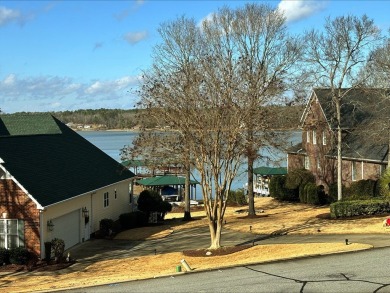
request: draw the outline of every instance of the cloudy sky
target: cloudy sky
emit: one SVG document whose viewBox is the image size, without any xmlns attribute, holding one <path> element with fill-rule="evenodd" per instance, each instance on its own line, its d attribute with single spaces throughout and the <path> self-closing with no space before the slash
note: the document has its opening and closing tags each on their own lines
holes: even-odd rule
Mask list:
<svg viewBox="0 0 390 293">
<path fill-rule="evenodd" d="M 232 7 L 241 6 L 248 1 L 156 1 L 0 1 L 0 109 L 6 113 L 29 111 L 33 112 L 109 108 L 132 109 L 137 98 L 133 93 L 139 83 L 139 78 L 143 70 L 150 66 L 150 57 L 153 46 L 159 42 L 157 29 L 162 22 L 184 15 L 195 18 L 199 22 L 224 5 Z M 262 1 L 284 11 L 290 31 L 298 33 L 311 28 L 321 28 L 325 18 L 350 14 L 360 16 L 366 12 L 384 32 L 390 28 L 390 19 L 387 14 L 390 10 L 390 1 L 303 1 L 284 0 L 280 1 Z"/>
</svg>

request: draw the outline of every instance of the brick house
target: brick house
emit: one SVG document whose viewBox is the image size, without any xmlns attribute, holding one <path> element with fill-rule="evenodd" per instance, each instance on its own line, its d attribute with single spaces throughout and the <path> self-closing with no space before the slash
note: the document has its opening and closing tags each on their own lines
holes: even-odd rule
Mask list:
<svg viewBox="0 0 390 293">
<path fill-rule="evenodd" d="M 100 220 L 106 218 L 117 220 L 120 214 L 131 211 L 132 205 L 132 179 L 134 174 L 50 114 L 6 114 L 0 115 L 0 247 L 12 248 L 22 246 L 42 257 L 44 256 L 44 242 L 59 238 L 65 240 L 65 250 L 76 244 L 89 239 L 91 235 L 99 229 Z"/>
<path fill-rule="evenodd" d="M 347 186 L 352 182 L 364 179 L 378 179 L 386 168 L 387 164 L 389 149 L 388 143 L 381 142 L 368 138 L 367 131 L 361 128 L 378 115 L 380 105 L 379 101 L 383 98 L 383 91 L 375 89 L 343 89 L 345 94 L 341 108 L 342 148 L 342 174 L 343 184 Z M 323 184 L 327 190 L 331 183 L 337 182 L 337 175 L 336 126 L 336 113 L 332 101 L 330 89 L 320 88 L 312 91 L 301 118 L 300 125 L 302 132 L 302 142 L 292 147 L 288 152 L 287 158 L 289 171 L 299 168 L 309 169 L 315 176 L 317 185 Z"/>
</svg>

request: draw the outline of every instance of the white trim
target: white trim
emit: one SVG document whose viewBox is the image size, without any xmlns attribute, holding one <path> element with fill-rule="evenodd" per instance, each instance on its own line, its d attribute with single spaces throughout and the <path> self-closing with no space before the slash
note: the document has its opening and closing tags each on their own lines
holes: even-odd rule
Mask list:
<svg viewBox="0 0 390 293">
<path fill-rule="evenodd" d="M 317 143 L 317 134 L 316 130 L 312 130 L 312 137 L 313 145 L 316 145 Z"/>
<path fill-rule="evenodd" d="M 364 163 L 362 160 L 361 165 L 361 178 L 363 181 L 364 177 Z"/>
</svg>

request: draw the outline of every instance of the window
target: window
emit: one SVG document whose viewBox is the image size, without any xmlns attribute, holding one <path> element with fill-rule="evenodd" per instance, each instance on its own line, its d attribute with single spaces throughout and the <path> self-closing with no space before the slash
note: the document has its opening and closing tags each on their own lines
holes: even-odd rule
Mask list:
<svg viewBox="0 0 390 293">
<path fill-rule="evenodd" d="M 308 129 L 306 133 L 307 135 L 307 143 L 310 143 L 310 132 Z"/>
<path fill-rule="evenodd" d="M 108 207 L 109 205 L 109 194 L 110 193 L 106 192 L 104 194 L 104 207 Z"/>
<path fill-rule="evenodd" d="M 316 130 L 314 130 L 312 131 L 313 139 L 313 144 L 316 144 Z"/>
<path fill-rule="evenodd" d="M 327 144 L 326 133 L 324 130 L 322 133 L 322 141 L 323 145 L 326 145 Z"/>
<path fill-rule="evenodd" d="M 357 176 L 356 161 L 353 161 L 352 164 L 352 181 L 356 181 Z"/>
<path fill-rule="evenodd" d="M 310 157 L 306 156 L 304 158 L 304 165 L 305 169 L 309 169 L 310 167 L 310 163 L 309 158 Z"/>
<path fill-rule="evenodd" d="M 11 219 L 0 219 L 0 247 L 9 249 L 19 247 L 24 247 L 24 222 L 23 220 Z"/>
<path fill-rule="evenodd" d="M 114 199 L 117 199 L 117 190 L 115 188 L 114 193 Z"/>
</svg>

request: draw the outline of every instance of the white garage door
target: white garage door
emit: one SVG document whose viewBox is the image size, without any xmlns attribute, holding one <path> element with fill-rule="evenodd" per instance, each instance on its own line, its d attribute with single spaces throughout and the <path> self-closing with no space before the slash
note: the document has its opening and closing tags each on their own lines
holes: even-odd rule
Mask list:
<svg viewBox="0 0 390 293">
<path fill-rule="evenodd" d="M 54 228 L 52 232 L 53 238 L 63 239 L 65 243 L 65 249 L 68 249 L 73 246 L 80 242 L 80 213 L 79 209 L 74 211 L 57 218 L 53 219 Z"/>
</svg>

